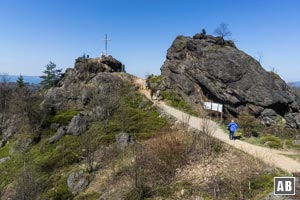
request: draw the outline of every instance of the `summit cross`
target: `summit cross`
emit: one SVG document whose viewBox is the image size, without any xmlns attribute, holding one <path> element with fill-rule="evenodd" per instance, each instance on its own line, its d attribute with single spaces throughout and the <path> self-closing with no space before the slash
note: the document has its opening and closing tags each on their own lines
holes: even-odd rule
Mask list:
<svg viewBox="0 0 300 200">
<path fill-rule="evenodd" d="M 109 55 L 107 53 L 107 51 L 108 41 L 112 41 L 109 39 L 108 38 L 106 33 L 104 40 L 105 44 L 105 56 Z"/>
</svg>

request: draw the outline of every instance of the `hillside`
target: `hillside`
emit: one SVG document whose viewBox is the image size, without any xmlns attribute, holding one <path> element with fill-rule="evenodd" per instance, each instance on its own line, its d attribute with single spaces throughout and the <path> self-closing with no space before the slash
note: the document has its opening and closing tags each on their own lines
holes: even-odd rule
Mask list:
<svg viewBox="0 0 300 200">
<path fill-rule="evenodd" d="M 67 69 L 62 78 L 55 87 L 30 92 L 27 88 L 0 87 L 1 91 L 6 91 L 5 100 L 9 100 L 10 104 L 2 104 L 0 115 L 2 123 L 1 128 L 0 171 L 1 183 L 0 188 L 1 200 L 14 199 L 129 199 L 199 199 L 237 199 L 244 198 L 255 199 L 266 196 L 272 189 L 272 182 L 273 176 L 279 176 L 285 173 L 250 157 L 213 138 L 214 130 L 210 129 L 199 130 L 187 128 L 188 117 L 181 121 L 169 115 L 154 104 L 139 92 L 143 85 L 135 83 L 136 77 L 125 73 L 123 64 L 112 57 L 94 58 L 96 59 L 77 58 L 73 68 Z M 239 173 L 243 175 L 238 179 L 231 173 Z M 251 192 L 249 188 L 249 182 L 251 186 Z"/>
<path fill-rule="evenodd" d="M 1 199 L 24 199 L 24 194 L 27 199 L 67 199 L 76 196 L 82 189 L 76 192 L 72 190 L 78 186 L 72 186 L 73 182 L 67 182 L 71 177 L 72 172 L 83 170 L 86 181 L 91 182 L 94 170 L 101 166 L 115 161 L 120 153 L 117 148 L 125 148 L 131 141 L 150 137 L 167 123 L 152 106 L 150 102 L 139 94 L 131 82 L 132 76 L 123 72 L 124 65 L 112 57 L 90 59 L 80 58 L 76 59 L 74 68 L 66 70 L 65 74 L 56 87 L 34 91 L 29 90 L 26 86 L 21 88 L 9 85 L 1 84 L 1 104 L 0 117 L 1 121 L 0 174 L 1 179 L 0 189 Z M 95 164 L 96 158 L 102 155 L 96 152 L 106 149 L 114 155 L 105 155 L 104 160 Z M 120 144 L 114 147 L 115 141 L 118 134 Z M 28 187 L 21 185 L 25 182 Z"/>
</svg>

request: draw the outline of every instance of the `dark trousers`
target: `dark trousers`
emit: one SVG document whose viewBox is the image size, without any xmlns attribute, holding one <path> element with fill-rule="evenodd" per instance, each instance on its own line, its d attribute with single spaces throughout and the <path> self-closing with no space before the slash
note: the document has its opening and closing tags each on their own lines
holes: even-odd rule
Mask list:
<svg viewBox="0 0 300 200">
<path fill-rule="evenodd" d="M 231 131 L 229 133 L 229 139 L 232 140 L 234 139 L 234 133 L 235 132 Z"/>
</svg>

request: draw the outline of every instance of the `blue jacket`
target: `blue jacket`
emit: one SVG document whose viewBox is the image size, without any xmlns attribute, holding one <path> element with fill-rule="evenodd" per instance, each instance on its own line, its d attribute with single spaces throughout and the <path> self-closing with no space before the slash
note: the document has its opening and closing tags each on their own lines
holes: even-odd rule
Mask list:
<svg viewBox="0 0 300 200">
<path fill-rule="evenodd" d="M 229 122 L 228 129 L 230 132 L 234 132 L 238 129 L 238 125 L 234 122 L 231 122 L 230 124 Z"/>
</svg>

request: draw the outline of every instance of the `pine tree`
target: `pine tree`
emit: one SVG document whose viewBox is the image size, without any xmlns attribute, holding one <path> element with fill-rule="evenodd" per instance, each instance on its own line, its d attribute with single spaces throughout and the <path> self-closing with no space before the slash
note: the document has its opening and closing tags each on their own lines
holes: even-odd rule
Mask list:
<svg viewBox="0 0 300 200">
<path fill-rule="evenodd" d="M 50 61 L 49 64 L 46 65 L 46 70 L 43 72 L 45 75 L 39 77 L 43 79 L 41 82 L 41 85 L 45 88 L 49 88 L 55 86 L 60 79 L 62 75 L 62 72 L 61 74 L 62 69 L 56 69 L 56 64 Z"/>
<path fill-rule="evenodd" d="M 17 80 L 16 83 L 18 88 L 23 88 L 25 85 L 25 83 L 22 75 L 20 75 Z"/>
</svg>

